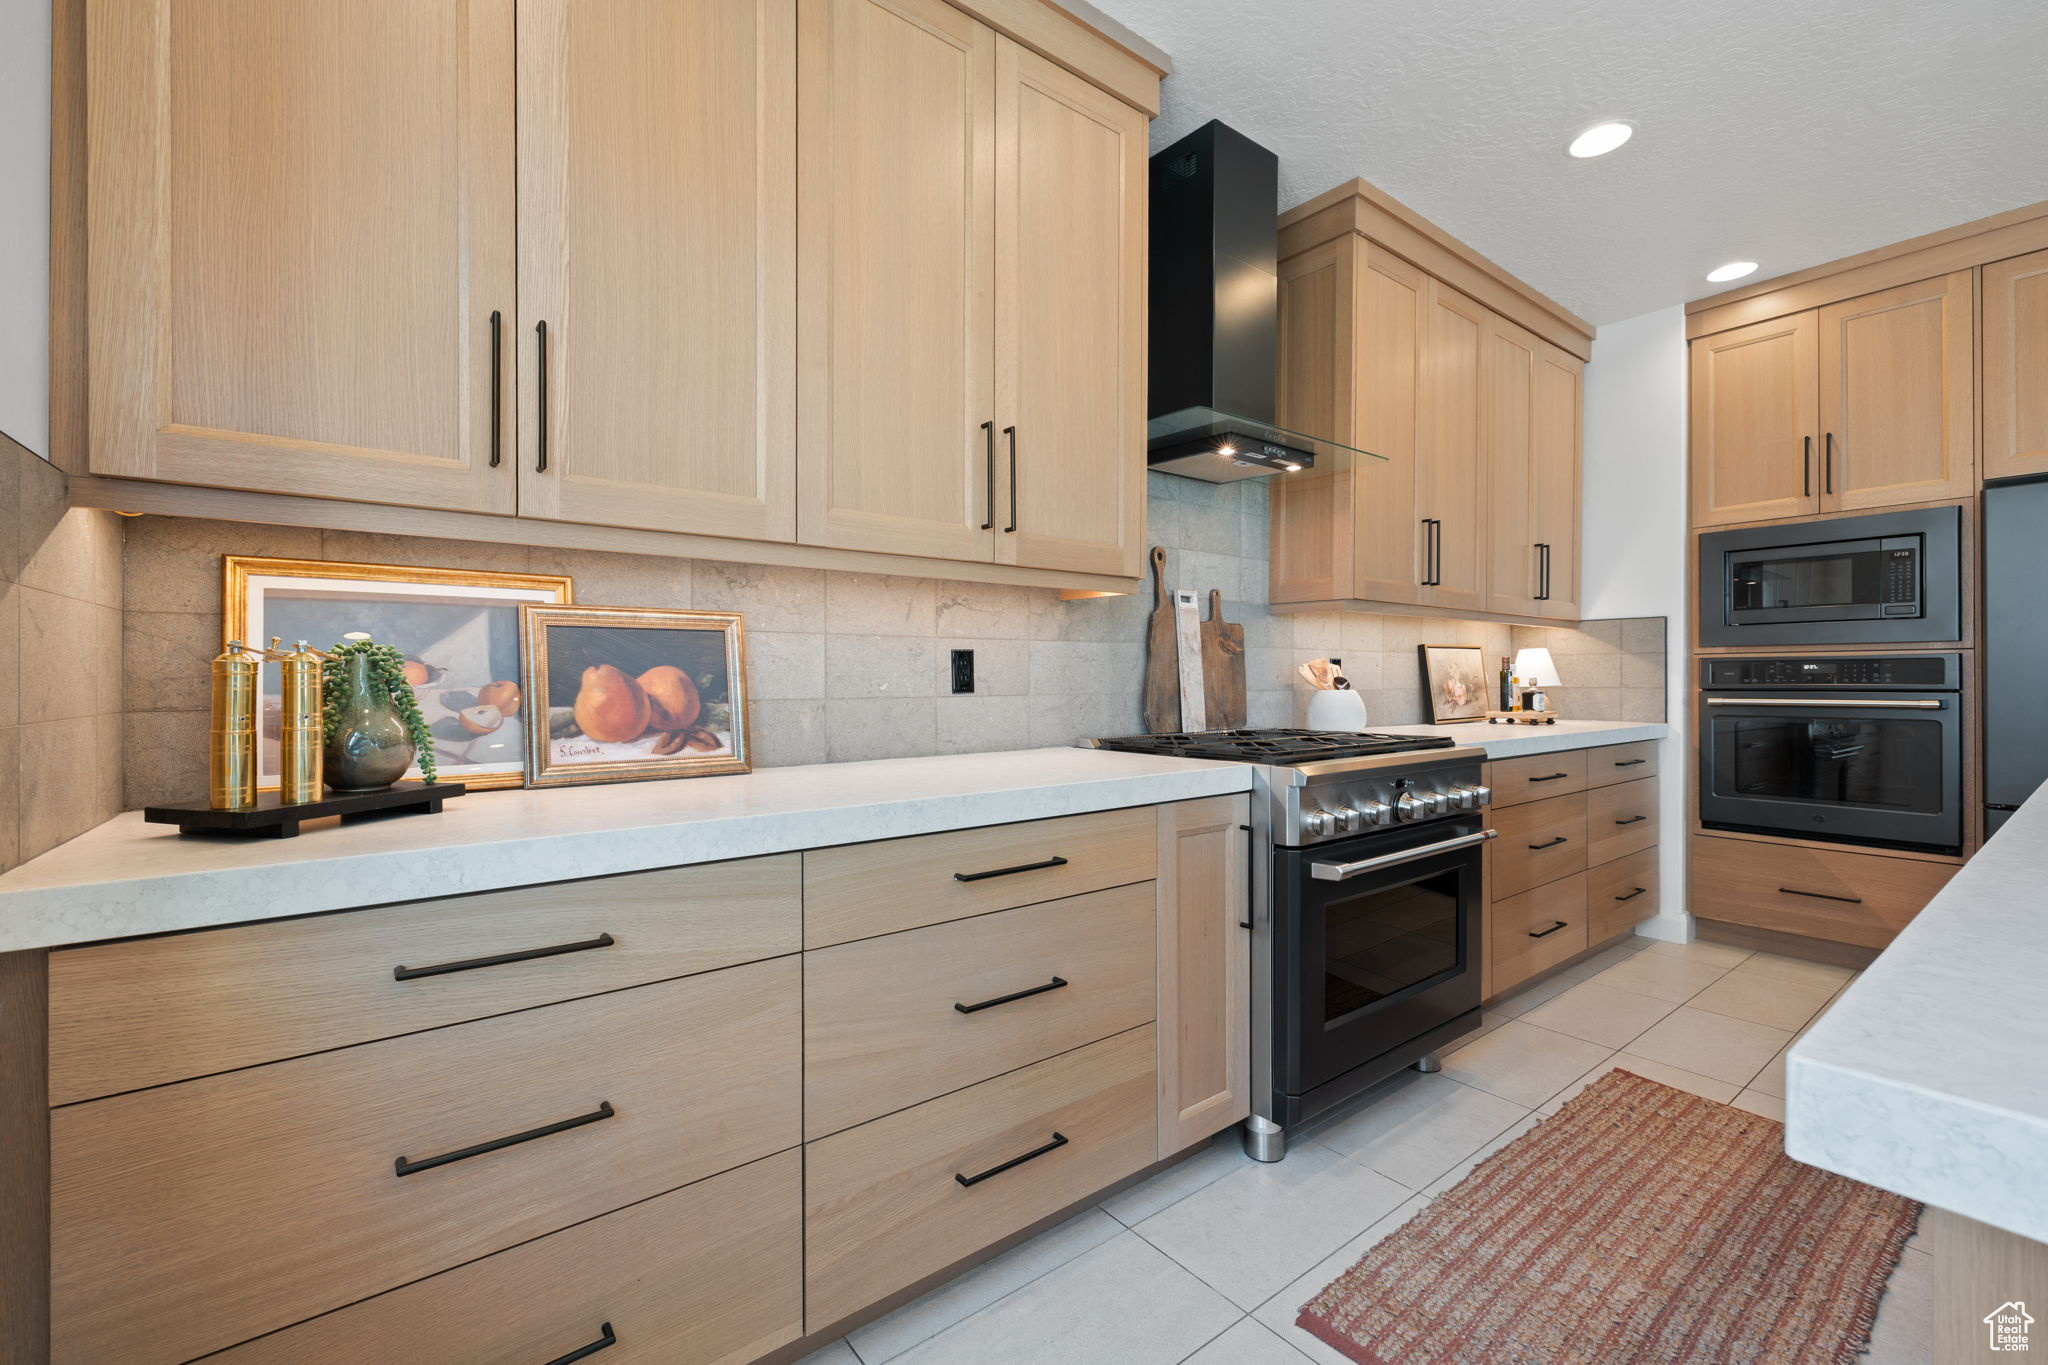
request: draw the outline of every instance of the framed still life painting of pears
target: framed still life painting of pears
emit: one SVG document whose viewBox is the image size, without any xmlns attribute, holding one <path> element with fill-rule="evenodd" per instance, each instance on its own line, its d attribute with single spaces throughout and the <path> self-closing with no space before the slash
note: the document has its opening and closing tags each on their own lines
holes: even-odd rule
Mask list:
<svg viewBox="0 0 2048 1365">
<path fill-rule="evenodd" d="M 301 639 L 322 652 L 346 639 L 366 637 L 397 648 L 432 740 L 438 776 L 473 788 L 518 787 L 525 782 L 526 733 L 532 714 L 520 668 L 519 611 L 522 604 L 570 604 L 571 578 L 468 570 L 226 556 L 224 560 L 223 636 L 257 650 L 277 636 L 288 646 Z M 281 686 L 278 664 L 263 665 L 258 702 L 258 787 L 277 787 Z"/>
<path fill-rule="evenodd" d="M 533 787 L 748 772 L 743 628 L 740 614 L 681 610 L 527 605 L 519 609 L 525 676 L 533 693 L 532 722 L 527 731 L 528 779 Z"/>
</svg>

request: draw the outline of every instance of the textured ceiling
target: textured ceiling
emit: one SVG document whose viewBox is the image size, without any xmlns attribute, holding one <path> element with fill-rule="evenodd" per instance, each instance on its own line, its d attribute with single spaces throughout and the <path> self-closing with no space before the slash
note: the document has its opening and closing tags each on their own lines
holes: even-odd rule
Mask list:
<svg viewBox="0 0 2048 1365">
<path fill-rule="evenodd" d="M 2048 0 L 1265 0 L 1094 0 L 1103 9 L 1172 55 L 1154 147 L 1218 117 L 1280 155 L 1282 208 L 1360 174 L 1596 324 L 1618 320 L 1735 286 L 1706 284 L 1705 271 L 1734 258 L 1760 261 L 1759 280 L 2048 197 Z M 1583 126 L 1611 117 L 1636 123 L 1635 139 L 1610 156 L 1579 162 L 1563 146 Z"/>
</svg>

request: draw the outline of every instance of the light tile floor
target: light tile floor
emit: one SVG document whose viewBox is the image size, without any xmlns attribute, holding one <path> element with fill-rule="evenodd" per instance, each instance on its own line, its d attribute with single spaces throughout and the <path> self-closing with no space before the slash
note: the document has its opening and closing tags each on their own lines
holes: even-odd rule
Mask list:
<svg viewBox="0 0 2048 1365">
<path fill-rule="evenodd" d="M 803 1365 L 1189 1365 L 1344 1365 L 1343 1358 L 1293 1325 L 1300 1306 L 1485 1157 L 1550 1115 L 1587 1085 L 1617 1067 L 1773 1118 L 1783 1119 L 1784 1051 L 1854 976 L 1844 969 L 1707 944 L 1671 945 L 1636 937 L 1489 1008 L 1483 1031 L 1448 1056 L 1440 1074 L 1405 1073 L 1294 1134 L 1287 1160 L 1266 1166 L 1244 1158 L 1234 1129 L 1189 1159 L 807 1357 Z M 1891 1281 L 1865 1365 L 1917 1365 L 1930 1359 L 1932 1262 L 1916 1237 Z"/>
</svg>

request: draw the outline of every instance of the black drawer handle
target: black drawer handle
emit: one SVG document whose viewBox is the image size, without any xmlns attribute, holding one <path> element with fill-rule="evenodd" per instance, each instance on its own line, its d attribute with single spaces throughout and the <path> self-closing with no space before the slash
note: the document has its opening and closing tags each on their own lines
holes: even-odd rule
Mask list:
<svg viewBox="0 0 2048 1365">
<path fill-rule="evenodd" d="M 956 1173 L 955 1179 L 963 1187 L 968 1187 L 1009 1170 L 1068 1144 L 1069 1139 L 1055 1131 L 1050 1142 L 980 1173 L 972 1176 Z"/>
<path fill-rule="evenodd" d="M 473 1146 L 416 1161 L 400 1156 L 395 1161 L 396 1176 L 401 1177 L 572 1129 L 613 1117 L 617 1111 L 606 1101 L 595 1111 Z"/>
<path fill-rule="evenodd" d="M 1614 897 L 1617 902 L 1626 902 L 1634 899 L 1646 893 L 1647 888 L 1637 887 L 1627 894 Z"/>
<path fill-rule="evenodd" d="M 1559 772 L 1547 776 L 1537 777 L 1532 777 L 1526 780 L 1531 783 L 1544 782 L 1564 779 L 1571 774 L 1564 772 Z"/>
<path fill-rule="evenodd" d="M 1617 826 L 1625 826 L 1644 821 L 1648 818 L 1646 815 L 1639 815 L 1625 819 L 1619 819 L 1614 822 Z"/>
<path fill-rule="evenodd" d="M 1055 976 L 1048 983 L 970 1005 L 956 1002 L 953 1006 L 958 1013 L 969 1014 L 1066 987 L 1069 983 L 1065 979 Z"/>
<path fill-rule="evenodd" d="M 617 1338 L 611 1323 L 607 1322 L 601 1326 L 601 1335 L 599 1339 L 548 1362 L 547 1365 L 570 1365 L 574 1362 L 582 1360 L 607 1347 L 616 1344 Z"/>
<path fill-rule="evenodd" d="M 601 933 L 597 938 L 565 944 L 518 951 L 498 955 L 431 965 L 415 968 L 400 965 L 393 969 L 394 980 L 403 981 L 609 947 L 616 942 L 609 933 Z"/>
<path fill-rule="evenodd" d="M 955 873 L 954 880 L 961 882 L 971 882 L 1025 872 L 1067 865 L 1069 861 L 1063 857 L 1056 856 L 1043 861 L 969 874 Z"/>
<path fill-rule="evenodd" d="M 1539 939 L 1554 933 L 1567 927 L 1567 921 L 1557 921 L 1554 925 L 1544 931 L 1531 931 L 1527 936 Z"/>
<path fill-rule="evenodd" d="M 1862 898 L 1816 893 L 1781 887 L 1779 893 L 1852 904 L 1864 904 Z"/>
<path fill-rule="evenodd" d="M 1635 766 L 1645 764 L 1648 760 L 1644 758 L 1637 758 L 1632 760 L 1620 761 L 1615 761 L 1614 767 L 1622 767 Z"/>
<path fill-rule="evenodd" d="M 1527 846 L 1530 851 L 1538 851 L 1566 843 L 1568 840 L 1566 836 L 1559 836 L 1544 843 Z"/>
</svg>

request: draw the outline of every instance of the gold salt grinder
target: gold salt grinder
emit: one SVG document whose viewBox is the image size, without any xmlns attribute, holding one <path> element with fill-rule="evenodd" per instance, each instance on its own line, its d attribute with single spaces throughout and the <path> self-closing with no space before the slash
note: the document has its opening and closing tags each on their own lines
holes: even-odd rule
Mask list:
<svg viewBox="0 0 2048 1365">
<path fill-rule="evenodd" d="M 273 637 L 264 657 L 280 663 L 282 689 L 280 724 L 280 805 L 308 804 L 323 796 L 323 756 L 324 746 L 323 667 L 328 655 L 310 648 L 306 640 L 297 641 L 291 651 L 281 651 L 282 637 Z"/>
<path fill-rule="evenodd" d="M 256 788 L 256 708 L 261 657 L 245 650 L 240 640 L 230 640 L 224 652 L 212 660 L 212 713 L 209 762 L 209 796 L 212 809 L 243 810 L 254 808 Z"/>
</svg>

